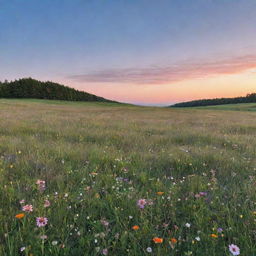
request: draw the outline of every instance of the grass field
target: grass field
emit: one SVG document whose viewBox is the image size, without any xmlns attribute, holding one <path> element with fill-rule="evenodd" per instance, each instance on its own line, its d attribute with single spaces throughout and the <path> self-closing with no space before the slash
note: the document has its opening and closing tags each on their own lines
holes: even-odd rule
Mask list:
<svg viewBox="0 0 256 256">
<path fill-rule="evenodd" d="M 243 111 L 256 111 L 256 103 L 243 103 L 241 104 L 233 104 L 219 105 L 213 106 L 197 107 L 195 108 L 202 109 L 207 109 L 222 110 L 226 110 Z"/>
<path fill-rule="evenodd" d="M 240 248 L 240 256 L 256 256 L 256 112 L 244 111 L 226 111 L 215 109 L 181 109 L 142 107 L 114 104 L 74 103 L 33 100 L 0 100 L 0 255 L 9 256 L 24 255 L 28 256 L 53 255 L 79 256 L 88 255 L 138 255 L 213 256 L 238 255 L 230 252 L 229 245 L 234 244 Z"/>
</svg>

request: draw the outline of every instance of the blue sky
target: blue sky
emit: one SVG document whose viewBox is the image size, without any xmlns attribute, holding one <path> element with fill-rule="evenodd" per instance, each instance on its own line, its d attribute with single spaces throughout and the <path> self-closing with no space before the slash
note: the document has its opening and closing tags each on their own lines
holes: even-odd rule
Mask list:
<svg viewBox="0 0 256 256">
<path fill-rule="evenodd" d="M 195 84 L 194 88 L 198 88 L 199 84 L 206 90 L 214 77 L 239 75 L 248 70 L 253 70 L 256 66 L 256 0 L 250 0 L 114 0 L 0 0 L 0 80 L 8 79 L 10 80 L 29 76 L 37 79 L 61 82 L 73 87 L 117 100 L 145 104 L 164 104 L 189 99 L 187 91 L 191 89 L 191 82 Z M 241 80 L 240 85 L 236 85 L 236 91 L 232 95 L 232 85 L 224 84 L 224 92 L 217 86 L 218 93 L 232 96 L 247 90 L 251 90 L 253 81 L 256 83 L 255 76 L 248 79 Z M 196 95 L 192 97 L 206 97 L 207 95 Z M 184 95 L 179 91 L 181 86 L 184 90 Z M 179 90 L 178 96 L 172 95 Z M 227 78 L 223 77 L 220 84 Z M 249 83 L 242 85 L 245 80 Z M 230 94 L 226 93 L 230 88 Z M 200 82 L 196 83 L 199 78 Z"/>
</svg>

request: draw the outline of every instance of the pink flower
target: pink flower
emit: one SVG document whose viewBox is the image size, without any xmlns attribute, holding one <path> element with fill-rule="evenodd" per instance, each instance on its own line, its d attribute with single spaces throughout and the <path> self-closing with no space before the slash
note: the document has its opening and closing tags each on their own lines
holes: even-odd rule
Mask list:
<svg viewBox="0 0 256 256">
<path fill-rule="evenodd" d="M 106 248 L 102 250 L 102 254 L 104 255 L 108 255 L 108 249 Z"/>
<path fill-rule="evenodd" d="M 229 250 L 232 254 L 233 255 L 235 256 L 240 254 L 240 248 L 236 245 L 232 244 L 230 245 L 229 246 Z"/>
<path fill-rule="evenodd" d="M 38 227 L 43 227 L 47 225 L 48 221 L 49 220 L 45 217 L 37 217 L 36 219 L 36 223 Z"/>
<path fill-rule="evenodd" d="M 33 206 L 31 205 L 26 205 L 22 207 L 22 210 L 26 212 L 32 212 L 33 210 Z"/>
<path fill-rule="evenodd" d="M 25 200 L 23 199 L 19 201 L 20 204 L 24 204 L 25 202 Z"/>
<path fill-rule="evenodd" d="M 45 208 L 49 207 L 51 205 L 49 200 L 45 200 L 44 205 Z"/>
<path fill-rule="evenodd" d="M 36 183 L 38 186 L 38 188 L 41 192 L 45 190 L 46 189 L 45 185 L 45 181 L 43 180 L 38 179 L 36 182 Z"/>
<path fill-rule="evenodd" d="M 109 225 L 109 222 L 107 220 L 103 219 L 102 218 L 101 223 L 102 225 L 106 227 L 110 226 Z"/>
<path fill-rule="evenodd" d="M 141 209 L 143 209 L 147 203 L 146 199 L 139 199 L 137 202 L 137 206 Z"/>
</svg>

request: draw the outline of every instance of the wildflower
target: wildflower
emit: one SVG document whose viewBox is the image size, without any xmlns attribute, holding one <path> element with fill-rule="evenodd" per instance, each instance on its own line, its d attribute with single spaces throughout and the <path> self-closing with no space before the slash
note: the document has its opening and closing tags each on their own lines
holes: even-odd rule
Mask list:
<svg viewBox="0 0 256 256">
<path fill-rule="evenodd" d="M 40 239 L 45 240 L 48 238 L 47 235 L 42 235 L 41 234 Z"/>
<path fill-rule="evenodd" d="M 199 192 L 199 195 L 202 197 L 207 196 L 207 192 Z"/>
<path fill-rule="evenodd" d="M 108 249 L 106 248 L 102 250 L 102 254 L 104 255 L 108 255 Z"/>
<path fill-rule="evenodd" d="M 54 246 L 58 244 L 58 241 L 52 241 L 52 245 Z"/>
<path fill-rule="evenodd" d="M 26 215 L 24 213 L 20 213 L 20 214 L 15 215 L 15 218 L 20 219 L 21 219 Z"/>
<path fill-rule="evenodd" d="M 190 229 L 191 225 L 190 223 L 186 223 L 185 225 L 188 229 L 189 227 Z"/>
<path fill-rule="evenodd" d="M 229 246 L 229 250 L 232 254 L 233 255 L 235 256 L 240 254 L 240 248 L 236 245 L 232 244 L 230 245 Z"/>
<path fill-rule="evenodd" d="M 43 227 L 47 225 L 48 221 L 49 220 L 45 217 L 37 217 L 36 219 L 36 223 L 38 227 Z"/>
<path fill-rule="evenodd" d="M 213 238 L 218 238 L 218 235 L 214 234 L 209 235 Z"/>
<path fill-rule="evenodd" d="M 160 196 L 164 194 L 164 192 L 159 192 L 161 191 L 157 192 L 157 196 L 158 194 Z"/>
<path fill-rule="evenodd" d="M 137 230 L 140 228 L 138 225 L 135 225 L 131 228 L 136 231 Z"/>
<path fill-rule="evenodd" d="M 176 244 L 177 243 L 177 239 L 175 238 L 171 238 L 170 241 L 172 244 Z"/>
<path fill-rule="evenodd" d="M 141 209 L 143 209 L 147 203 L 146 199 L 139 199 L 137 202 L 137 206 Z"/>
<path fill-rule="evenodd" d="M 219 227 L 217 230 L 218 233 L 222 233 L 223 231 L 223 229 Z"/>
<path fill-rule="evenodd" d="M 20 204 L 24 204 L 25 202 L 25 200 L 23 199 L 19 201 Z"/>
<path fill-rule="evenodd" d="M 158 244 L 159 243 L 163 243 L 163 238 L 155 237 L 153 239 L 154 243 Z"/>
<path fill-rule="evenodd" d="M 199 236 L 195 237 L 195 240 L 200 241 L 201 240 Z"/>
<path fill-rule="evenodd" d="M 107 220 L 103 219 L 102 218 L 101 223 L 102 225 L 106 227 L 110 226 L 109 225 L 109 222 Z"/>
<path fill-rule="evenodd" d="M 22 252 L 27 248 L 25 247 L 21 247 L 20 250 L 20 252 Z"/>
<path fill-rule="evenodd" d="M 45 181 L 43 180 L 38 179 L 36 182 L 36 183 L 38 186 L 39 191 L 43 192 L 46 188 L 45 185 Z"/>
<path fill-rule="evenodd" d="M 147 247 L 146 251 L 149 253 L 152 253 L 152 248 L 151 247 Z"/>
<path fill-rule="evenodd" d="M 33 210 L 33 206 L 31 205 L 26 205 L 22 207 L 22 210 L 26 212 L 32 212 Z"/>
<path fill-rule="evenodd" d="M 45 208 L 49 207 L 51 205 L 49 200 L 45 200 L 44 205 Z"/>
</svg>

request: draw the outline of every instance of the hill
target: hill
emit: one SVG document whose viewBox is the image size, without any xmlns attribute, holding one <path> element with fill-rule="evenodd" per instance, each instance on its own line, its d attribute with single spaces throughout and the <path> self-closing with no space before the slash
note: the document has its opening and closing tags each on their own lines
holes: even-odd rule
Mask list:
<svg viewBox="0 0 256 256">
<path fill-rule="evenodd" d="M 256 103 L 256 93 L 251 93 L 244 97 L 226 98 L 205 99 L 196 100 L 187 102 L 178 103 L 171 106 L 169 107 L 196 107 L 203 106 L 222 105 L 228 104 L 247 103 Z"/>
<path fill-rule="evenodd" d="M 50 81 L 44 82 L 40 81 L 30 78 L 24 78 L 17 80 L 8 82 L 0 83 L 0 98 L 29 98 L 42 99 L 57 100 L 80 101 L 89 101 L 110 102 L 114 102 L 104 98 L 85 92 L 81 91 L 56 83 Z"/>
</svg>

